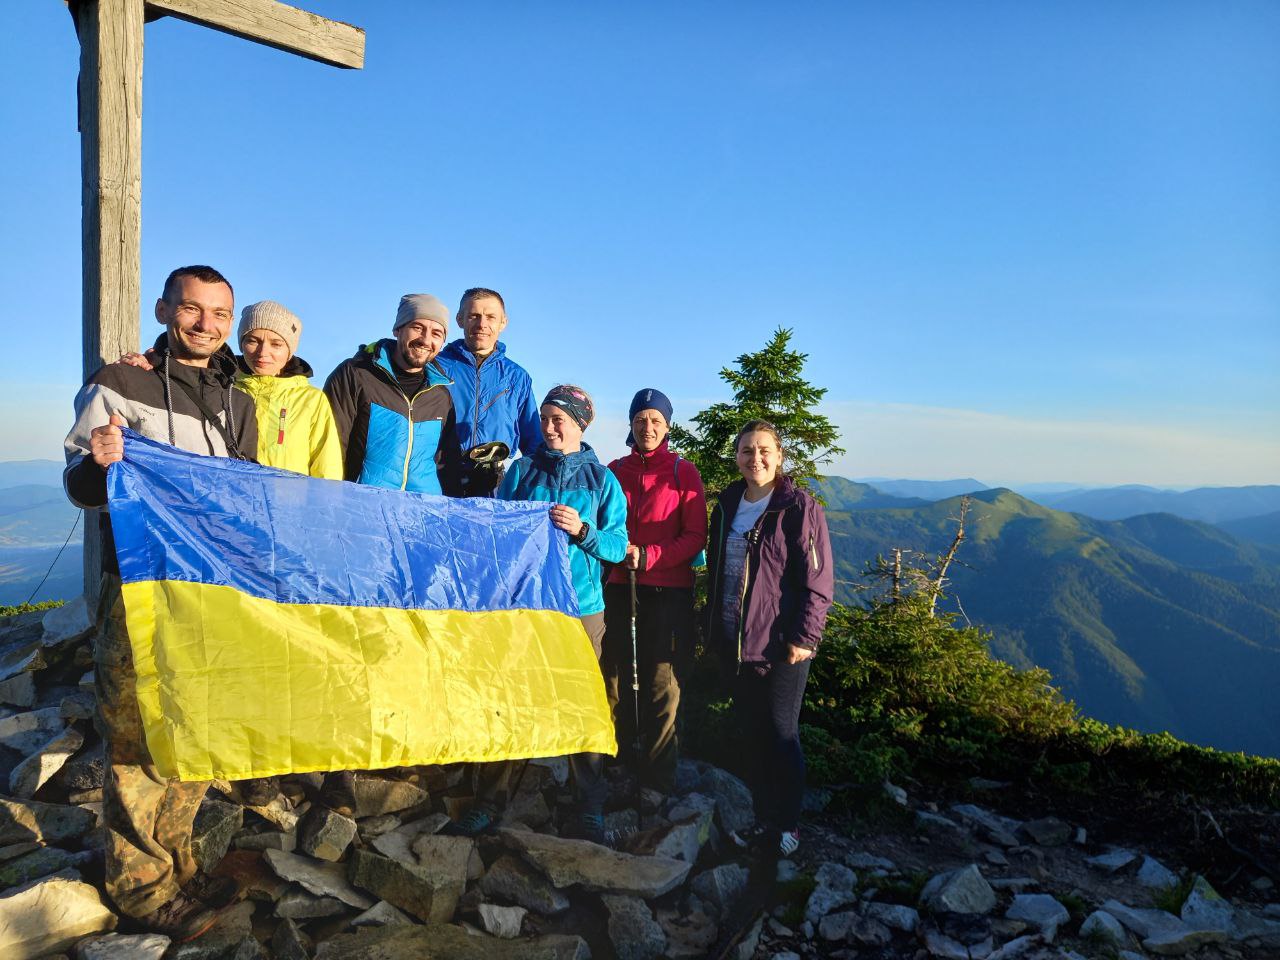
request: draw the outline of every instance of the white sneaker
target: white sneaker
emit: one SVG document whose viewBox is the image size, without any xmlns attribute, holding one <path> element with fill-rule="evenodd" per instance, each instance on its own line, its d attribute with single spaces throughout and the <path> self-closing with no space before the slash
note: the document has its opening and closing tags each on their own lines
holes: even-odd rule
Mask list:
<svg viewBox="0 0 1280 960">
<path fill-rule="evenodd" d="M 782 857 L 788 857 L 795 852 L 798 848 L 800 841 L 798 830 L 782 831 L 779 836 L 779 852 Z"/>
</svg>

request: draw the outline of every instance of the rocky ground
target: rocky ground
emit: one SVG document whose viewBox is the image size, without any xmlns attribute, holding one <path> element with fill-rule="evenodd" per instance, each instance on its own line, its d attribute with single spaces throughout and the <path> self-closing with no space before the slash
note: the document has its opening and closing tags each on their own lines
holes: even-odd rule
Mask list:
<svg viewBox="0 0 1280 960">
<path fill-rule="evenodd" d="M 1029 794 L 1006 784 L 967 780 L 949 796 L 920 786 L 811 792 L 802 845 L 790 861 L 746 856 L 726 838 L 752 821 L 750 794 L 737 778 L 704 762 L 684 761 L 672 796 L 646 792 L 638 803 L 626 774 L 614 771 L 610 825 L 629 834 L 619 851 L 556 835 L 569 801 L 564 760 L 531 761 L 500 831 L 476 840 L 444 836 L 437 831 L 469 802 L 458 767 L 421 768 L 396 778 L 370 773 L 357 780 L 358 809 L 351 819 L 314 805 L 319 775 L 289 776 L 269 806 L 244 805 L 234 784 L 215 783 L 196 821 L 196 855 L 206 877 L 233 878 L 241 897 L 212 931 L 187 945 L 130 931 L 101 893 L 101 746 L 93 731 L 87 612 L 75 604 L 0 623 L 0 958 L 235 960 L 398 960 L 402 958 L 736 958 L 975 958 L 1127 958 L 1178 955 L 1200 958 L 1280 958 L 1280 910 L 1269 871 L 1280 819 L 1268 810 L 1200 811 L 1191 821 L 1145 799 L 1126 820 L 1121 796 L 1101 806 Z M 1230 855 L 1205 857 L 1200 832 L 1216 835 Z"/>
</svg>

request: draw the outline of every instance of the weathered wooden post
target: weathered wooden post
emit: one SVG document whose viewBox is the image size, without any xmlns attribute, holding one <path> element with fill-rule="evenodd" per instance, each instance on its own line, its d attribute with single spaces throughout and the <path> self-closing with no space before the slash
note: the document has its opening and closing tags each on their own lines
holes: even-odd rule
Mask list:
<svg viewBox="0 0 1280 960">
<path fill-rule="evenodd" d="M 359 69 L 363 64 L 365 39 L 363 30 L 271 0 L 67 0 L 80 42 L 79 113 L 82 153 L 82 374 L 87 379 L 104 364 L 139 346 L 141 305 L 140 284 L 142 81 L 144 21 L 170 15 L 331 65 Z M 97 523 L 88 518 L 84 530 L 84 590 L 91 601 L 97 596 L 101 557 Z"/>
</svg>

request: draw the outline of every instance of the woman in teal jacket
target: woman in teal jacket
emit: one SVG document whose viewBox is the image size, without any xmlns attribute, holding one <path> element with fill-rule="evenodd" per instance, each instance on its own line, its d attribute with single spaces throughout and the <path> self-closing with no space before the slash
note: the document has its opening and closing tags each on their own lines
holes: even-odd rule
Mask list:
<svg viewBox="0 0 1280 960">
<path fill-rule="evenodd" d="M 530 456 L 513 461 L 495 496 L 500 499 L 549 502 L 551 521 L 568 535 L 570 568 L 584 628 L 599 660 L 604 629 L 604 606 L 601 562 L 616 563 L 622 560 L 627 548 L 626 499 L 619 482 L 581 439 L 594 414 L 590 397 L 578 387 L 564 385 L 553 388 L 541 404 L 540 417 L 543 444 Z M 584 753 L 569 757 L 578 816 L 561 834 L 606 843 L 602 809 L 607 795 L 603 754 Z M 491 830 L 507 800 L 512 763 L 503 761 L 476 765 L 475 774 L 476 803 L 467 815 L 445 829 L 446 833 L 473 835 Z"/>
</svg>

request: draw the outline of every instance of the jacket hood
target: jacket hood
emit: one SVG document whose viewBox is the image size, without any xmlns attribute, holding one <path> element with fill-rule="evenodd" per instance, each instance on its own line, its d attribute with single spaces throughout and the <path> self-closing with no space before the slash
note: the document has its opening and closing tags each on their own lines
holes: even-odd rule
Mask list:
<svg viewBox="0 0 1280 960">
<path fill-rule="evenodd" d="M 535 452 L 534 457 L 548 465 L 564 464 L 575 469 L 583 465 L 591 463 L 600 463 L 592 447 L 583 441 L 579 450 L 568 454 L 550 450 L 544 444 Z"/>
<path fill-rule="evenodd" d="M 294 354 L 286 363 L 279 374 L 273 376 L 280 378 L 286 378 L 299 376 L 310 378 L 314 376 L 314 370 L 305 360 Z M 243 356 L 237 356 L 237 369 L 242 376 L 260 376 L 251 369 Z"/>
<path fill-rule="evenodd" d="M 354 355 L 355 358 L 364 360 L 382 371 L 395 380 L 395 370 L 391 359 L 396 341 L 392 338 L 385 338 L 374 342 L 360 345 Z M 427 374 L 426 386 L 450 385 L 453 381 L 438 364 L 438 356 L 428 363 L 425 369 Z"/>
<path fill-rule="evenodd" d="M 209 359 L 208 369 L 212 371 L 221 378 L 234 379 L 238 366 L 238 359 L 231 349 L 224 343 Z M 153 346 L 154 351 L 161 359 L 170 353 L 167 331 L 158 336 Z"/>
</svg>

